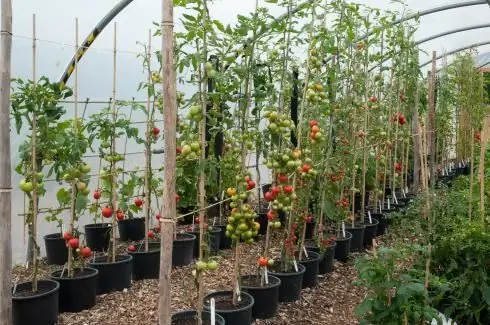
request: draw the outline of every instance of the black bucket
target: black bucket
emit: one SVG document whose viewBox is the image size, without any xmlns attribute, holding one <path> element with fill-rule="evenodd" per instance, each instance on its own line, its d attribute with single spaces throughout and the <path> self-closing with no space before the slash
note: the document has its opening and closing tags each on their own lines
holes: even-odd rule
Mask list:
<svg viewBox="0 0 490 325">
<path fill-rule="evenodd" d="M 187 225 L 192 224 L 196 215 L 196 213 L 188 214 L 190 213 L 197 210 L 198 209 L 194 206 L 191 206 L 187 207 L 181 207 L 177 208 L 178 214 L 181 215 L 186 215 L 185 217 L 177 219 L 179 224 Z"/>
<path fill-rule="evenodd" d="M 314 234 L 315 226 L 316 222 L 315 221 L 311 221 L 306 223 L 305 238 L 306 240 L 311 239 L 313 238 Z"/>
<path fill-rule="evenodd" d="M 279 295 L 278 302 L 290 302 L 299 300 L 300 298 L 304 272 L 305 274 L 306 269 L 303 265 L 298 263 L 298 273 L 293 269 L 286 273 L 279 271 L 270 271 L 269 274 L 278 278 L 281 280 L 281 284 L 279 288 Z M 282 262 L 277 261 L 278 269 L 281 263 Z"/>
<path fill-rule="evenodd" d="M 190 265 L 192 262 L 194 254 L 194 245 L 196 240 L 197 240 L 195 235 L 186 233 L 180 233 L 182 234 L 177 234 L 177 238 L 173 240 L 172 262 L 172 266 L 175 267 Z"/>
<path fill-rule="evenodd" d="M 303 260 L 298 262 L 305 267 L 305 272 L 303 276 L 302 284 L 302 288 L 316 287 L 318 283 L 319 263 L 321 256 L 320 254 L 312 251 L 307 251 L 308 257 L 307 259 L 303 251 Z"/>
<path fill-rule="evenodd" d="M 207 231 L 204 237 L 207 241 L 207 246 L 209 250 L 209 255 L 216 255 L 219 249 L 220 243 L 221 229 L 217 227 L 213 227 L 212 229 Z M 188 233 L 192 234 L 196 236 L 196 239 L 194 243 L 194 256 L 196 259 L 199 255 L 199 240 L 200 232 L 198 231 L 189 231 Z"/>
<path fill-rule="evenodd" d="M 224 318 L 226 325 L 252 325 L 252 308 L 254 304 L 254 298 L 249 294 L 243 291 L 241 292 L 240 296 L 241 300 L 238 306 L 233 306 L 232 300 L 233 296 L 233 291 L 220 291 L 207 295 L 204 299 L 204 310 L 210 311 L 210 299 L 215 298 L 215 311 Z"/>
<path fill-rule="evenodd" d="M 216 225 L 213 227 L 217 227 L 221 229 L 220 238 L 220 242 L 219 247 L 221 250 L 226 249 L 230 249 L 232 246 L 232 242 L 231 238 L 227 237 L 226 234 L 226 225 Z"/>
<path fill-rule="evenodd" d="M 96 251 L 100 252 L 108 250 L 111 234 L 112 229 L 112 225 L 108 223 L 98 223 L 96 224 L 89 224 L 84 227 L 85 233 L 86 244 L 92 251 Z"/>
<path fill-rule="evenodd" d="M 151 279 L 155 279 L 159 278 L 160 262 L 160 247 L 157 243 L 157 245 L 149 245 L 148 252 L 144 252 L 144 245 L 141 245 L 137 251 L 132 252 L 128 251 L 127 253 L 133 257 L 132 266 L 132 280 Z"/>
<path fill-rule="evenodd" d="M 316 253 L 321 254 L 321 257 L 319 263 L 319 269 L 318 274 L 324 274 L 332 272 L 334 268 L 334 259 L 336 244 L 334 241 L 332 244 L 326 247 L 322 255 L 321 253 L 321 249 L 317 246 L 310 245 L 306 246 L 307 251 L 312 251 Z"/>
<path fill-rule="evenodd" d="M 252 317 L 256 319 L 267 319 L 273 317 L 277 314 L 278 306 L 279 290 L 281 282 L 279 278 L 269 275 L 268 276 L 268 284 L 261 285 L 261 278 L 254 275 L 245 275 L 241 277 L 241 286 L 242 290 L 248 293 L 253 297 L 255 302 L 252 309 Z"/>
<path fill-rule="evenodd" d="M 115 291 L 121 291 L 125 289 L 130 288 L 132 276 L 132 263 L 133 257 L 130 255 L 117 255 L 115 263 L 108 262 L 108 256 L 102 256 L 91 259 L 88 263 L 89 266 L 98 270 L 99 271 L 99 275 L 97 279 L 97 294 L 103 294 Z"/>
<path fill-rule="evenodd" d="M 371 212 L 371 217 L 377 220 L 378 220 L 378 224 L 376 232 L 376 237 L 379 236 L 383 235 L 387 232 L 386 231 L 388 225 L 387 220 L 384 215 L 383 213 L 375 213 Z"/>
<path fill-rule="evenodd" d="M 58 310 L 59 283 L 51 280 L 40 280 L 38 283 L 38 292 L 34 294 L 32 292 L 32 282 L 28 282 L 19 284 L 15 287 L 15 292 L 12 297 L 12 317 L 13 325 L 52 325 L 57 324 L 59 308 Z"/>
<path fill-rule="evenodd" d="M 267 231 L 267 226 L 269 221 L 267 215 L 267 213 L 259 213 L 258 216 L 257 223 L 258 221 L 260 225 L 259 234 L 261 235 L 265 235 Z"/>
<path fill-rule="evenodd" d="M 186 311 L 173 314 L 171 318 L 171 325 L 191 325 L 188 320 L 195 320 L 195 325 L 198 325 L 197 316 L 197 311 L 193 310 L 189 311 Z M 202 311 L 201 318 L 203 322 L 203 325 L 210 324 L 211 318 L 211 313 L 206 311 Z M 215 325 L 225 325 L 225 321 L 223 317 L 215 313 Z"/>
<path fill-rule="evenodd" d="M 125 219 L 118 222 L 119 238 L 121 241 L 137 241 L 142 240 L 145 236 L 145 218 L 133 218 L 131 219 Z"/>
<path fill-rule="evenodd" d="M 351 243 L 352 235 L 350 232 L 346 231 L 345 233 L 345 237 L 343 238 L 336 238 L 336 243 L 337 245 L 335 251 L 335 256 L 334 254 L 335 259 L 341 262 L 347 262 L 350 251 L 350 247 Z"/>
<path fill-rule="evenodd" d="M 363 250 L 363 244 L 365 225 L 363 224 L 361 225 L 355 225 L 353 228 L 352 225 L 346 226 L 345 229 L 346 231 L 351 233 L 352 237 L 350 247 L 350 252 L 359 252 Z"/>
<path fill-rule="evenodd" d="M 60 233 L 55 233 L 53 234 L 49 234 L 44 236 L 45 245 L 47 258 L 47 263 L 51 265 L 63 265 L 67 262 L 68 258 L 68 251 L 65 240 Z"/>
<path fill-rule="evenodd" d="M 379 221 L 371 215 L 371 219 L 372 223 L 369 222 L 369 218 L 365 218 L 364 222 L 365 228 L 363 240 L 363 246 L 366 248 L 371 248 L 373 239 L 377 236 L 377 232 Z"/>
<path fill-rule="evenodd" d="M 82 268 L 74 269 L 74 277 L 67 277 L 67 270 L 61 270 L 51 273 L 51 279 L 60 283 L 59 294 L 59 312 L 69 312 L 73 313 L 92 308 L 96 303 L 96 297 L 97 277 L 99 273 L 97 269 L 89 268 Z M 60 276 L 63 271 L 63 277 Z"/>
</svg>

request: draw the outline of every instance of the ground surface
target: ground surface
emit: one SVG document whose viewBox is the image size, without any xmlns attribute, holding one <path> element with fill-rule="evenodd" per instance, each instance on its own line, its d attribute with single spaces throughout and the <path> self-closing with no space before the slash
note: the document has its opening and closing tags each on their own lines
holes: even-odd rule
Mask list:
<svg viewBox="0 0 490 325">
<path fill-rule="evenodd" d="M 293 303 L 281 304 L 277 316 L 267 320 L 255 320 L 254 325 L 318 324 L 353 325 L 359 323 L 354 315 L 354 308 L 363 298 L 365 294 L 364 290 L 353 283 L 357 276 L 353 263 L 356 255 L 352 253 L 349 262 L 345 264 L 339 262 L 335 262 L 335 270 L 331 273 L 320 277 L 318 287 L 311 289 L 303 289 L 300 300 Z M 89 310 L 74 314 L 66 313 L 60 315 L 59 325 L 117 325 L 122 324 L 135 325 L 158 324 L 158 280 L 134 281 L 131 288 L 123 292 L 117 292 L 98 296 L 96 306 Z M 192 274 L 192 266 L 174 269 L 172 273 L 172 312 L 194 309 L 194 303 L 197 295 Z M 219 262 L 219 269 L 206 275 L 205 294 L 220 290 L 230 290 L 234 259 L 230 250 L 220 251 Z M 254 270 L 246 265 L 254 265 L 262 242 L 256 242 L 252 248 L 252 253 L 248 253 L 251 249 L 247 248 L 247 256 L 254 256 L 253 261 L 241 260 L 243 267 L 242 275 Z M 28 279 L 30 271 L 22 267 L 15 267 L 13 277 L 19 283 Z M 42 264 L 41 278 L 47 276 L 50 272 L 60 268 Z"/>
</svg>

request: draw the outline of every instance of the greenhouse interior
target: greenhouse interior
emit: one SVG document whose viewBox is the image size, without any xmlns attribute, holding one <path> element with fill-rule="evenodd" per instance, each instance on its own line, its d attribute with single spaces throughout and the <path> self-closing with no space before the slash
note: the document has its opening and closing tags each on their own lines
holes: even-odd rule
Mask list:
<svg viewBox="0 0 490 325">
<path fill-rule="evenodd" d="M 490 325 L 490 48 L 489 31 L 490 0 L 211 0 L 111 1 L 0 0 L 0 325 L 299 325 Z"/>
</svg>

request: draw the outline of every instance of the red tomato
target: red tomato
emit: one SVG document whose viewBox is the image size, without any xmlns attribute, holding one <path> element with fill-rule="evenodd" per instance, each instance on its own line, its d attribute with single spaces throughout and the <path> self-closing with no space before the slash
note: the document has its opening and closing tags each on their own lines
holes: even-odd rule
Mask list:
<svg viewBox="0 0 490 325">
<path fill-rule="evenodd" d="M 141 207 L 143 204 L 143 200 L 141 198 L 137 198 L 134 200 L 134 204 L 138 207 Z"/>
<path fill-rule="evenodd" d="M 78 238 L 71 238 L 68 242 L 68 246 L 75 249 L 79 247 L 79 242 Z"/>
<path fill-rule="evenodd" d="M 262 257 L 261 256 L 258 260 L 258 262 L 259 266 L 264 267 L 268 265 L 268 260 L 266 258 Z"/>
<path fill-rule="evenodd" d="M 294 192 L 293 191 L 293 187 L 291 185 L 287 185 L 285 186 L 284 187 L 284 192 L 289 194 L 290 193 Z"/>
<path fill-rule="evenodd" d="M 90 248 L 86 246 L 87 247 L 82 247 L 80 250 L 80 255 L 85 258 L 87 258 L 91 257 L 92 253 L 91 249 Z"/>
<path fill-rule="evenodd" d="M 72 238 L 70 233 L 68 232 L 64 232 L 63 235 L 63 237 L 65 241 L 68 241 Z"/>
<path fill-rule="evenodd" d="M 106 207 L 102 209 L 102 215 L 103 217 L 108 218 L 112 217 L 112 209 L 108 207 Z"/>
<path fill-rule="evenodd" d="M 288 176 L 283 174 L 279 174 L 278 173 L 277 178 L 280 183 L 286 183 L 288 180 Z"/>
<path fill-rule="evenodd" d="M 136 251 L 136 249 L 134 245 L 129 245 L 128 247 L 128 251 L 132 252 Z"/>
<path fill-rule="evenodd" d="M 100 199 L 101 195 L 101 192 L 98 190 L 96 190 L 93 195 L 94 199 L 96 200 Z"/>
</svg>

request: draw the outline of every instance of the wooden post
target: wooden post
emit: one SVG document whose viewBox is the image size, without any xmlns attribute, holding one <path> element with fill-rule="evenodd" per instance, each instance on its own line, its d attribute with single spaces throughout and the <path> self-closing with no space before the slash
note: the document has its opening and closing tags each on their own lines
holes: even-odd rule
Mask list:
<svg viewBox="0 0 490 325">
<path fill-rule="evenodd" d="M 161 23 L 162 39 L 162 74 L 163 98 L 165 98 L 164 131 L 164 182 L 163 211 L 165 211 L 164 217 L 160 219 L 161 225 L 161 245 L 160 266 L 159 289 L 159 325 L 171 325 L 170 305 L 171 299 L 170 295 L 171 291 L 170 283 L 172 259 L 174 220 L 176 216 L 176 191 L 175 187 L 176 183 L 176 124 L 177 108 L 176 79 L 174 65 L 174 43 L 173 30 L 174 26 L 173 7 L 173 0 L 162 0 L 162 19 Z"/>
<path fill-rule="evenodd" d="M 436 148 L 436 138 L 435 134 L 436 126 L 435 106 L 436 100 L 436 86 L 435 82 L 436 74 L 436 51 L 432 51 L 432 67 L 430 76 L 429 81 L 430 85 L 429 90 L 430 91 L 429 96 L 429 137 L 430 145 L 429 143 L 430 153 L 430 183 L 432 189 L 435 186 L 436 180 L 436 168 L 435 164 Z"/>
<path fill-rule="evenodd" d="M 150 181 L 151 183 L 151 142 L 152 140 L 151 135 L 151 131 L 150 122 L 153 123 L 151 113 L 150 97 L 150 93 L 148 90 L 146 107 L 147 113 L 146 126 L 146 130 L 145 161 L 145 172 L 144 187 L 145 203 L 144 207 L 145 229 L 145 235 L 144 248 L 145 252 L 148 252 L 148 236 L 150 220 L 151 198 Z M 152 81 L 151 68 L 151 39 L 152 35 L 151 28 L 149 32 L 148 47 L 148 53 L 147 57 L 148 63 L 148 88 Z"/>
<path fill-rule="evenodd" d="M 0 324 L 10 324 L 12 307 L 11 298 L 11 266 L 12 262 L 11 247 L 11 162 L 10 135 L 10 93 L 11 71 L 12 24 L 12 4 L 11 0 L 2 0 L 2 5 L 0 35 L 0 205 L 2 208 L 0 210 L 0 259 L 2 262 L 0 268 Z"/>
<path fill-rule="evenodd" d="M 117 191 L 116 162 L 111 160 L 111 178 L 112 182 L 111 187 L 111 191 L 112 213 L 113 211 L 112 220 L 112 241 L 111 245 L 112 247 L 110 257 L 111 255 L 111 262 L 115 264 L 116 258 L 116 246 L 115 242 L 116 238 L 116 220 L 117 213 L 116 209 L 117 205 Z M 112 101 L 112 113 L 113 133 L 111 139 L 111 153 L 113 156 L 116 151 L 115 129 L 115 124 L 117 119 L 116 106 L 116 83 L 117 51 L 117 23 L 114 23 L 113 48 L 113 78 Z"/>
<path fill-rule="evenodd" d="M 420 140 L 421 138 L 419 132 L 420 132 L 419 121 L 419 116 L 418 112 L 420 103 L 420 86 L 417 81 L 416 91 L 415 104 L 412 115 L 412 128 L 413 150 L 413 181 L 411 191 L 415 193 L 418 191 L 420 180 L 421 160 L 420 157 L 420 147 L 421 145 Z"/>
</svg>

